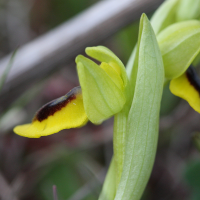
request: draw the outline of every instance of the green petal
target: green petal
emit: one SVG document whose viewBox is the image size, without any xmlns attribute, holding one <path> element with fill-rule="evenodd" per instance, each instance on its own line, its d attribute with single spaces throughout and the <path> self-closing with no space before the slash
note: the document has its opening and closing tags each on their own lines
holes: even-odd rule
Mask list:
<svg viewBox="0 0 200 200">
<path fill-rule="evenodd" d="M 120 90 L 124 90 L 124 85 L 122 80 L 119 74 L 115 69 L 108 64 L 104 62 L 102 62 L 100 66 L 109 76 Z"/>
<path fill-rule="evenodd" d="M 177 6 L 180 1 L 181 0 L 166 0 L 156 11 L 152 17 L 151 20 L 151 24 L 153 28 L 156 35 L 165 28 L 170 25 L 176 22 L 176 14 Z"/>
<path fill-rule="evenodd" d="M 96 124 L 100 123 L 104 120 L 110 117 L 122 109 L 126 101 L 124 90 L 120 89 L 106 71 L 89 59 L 83 56 L 79 55 L 76 59 L 78 74 L 80 83 L 82 90 L 84 107 L 87 115 L 90 121 Z"/>
<path fill-rule="evenodd" d="M 183 21 L 187 20 L 198 19 L 200 16 L 200 0 L 181 0 L 178 7 L 177 12 L 177 21 Z"/>
<path fill-rule="evenodd" d="M 196 20 L 191 20 L 193 21 L 181 22 L 177 23 L 170 26 L 161 32 L 157 37 L 160 49 L 162 54 L 165 70 L 165 76 L 167 79 L 171 79 L 179 77 L 187 69 L 194 59 L 199 52 L 200 50 L 200 22 Z"/>
</svg>

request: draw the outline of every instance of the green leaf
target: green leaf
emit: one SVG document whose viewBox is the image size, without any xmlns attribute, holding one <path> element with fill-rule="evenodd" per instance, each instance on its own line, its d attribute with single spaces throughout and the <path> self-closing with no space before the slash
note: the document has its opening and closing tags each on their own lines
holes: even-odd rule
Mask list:
<svg viewBox="0 0 200 200">
<path fill-rule="evenodd" d="M 9 72 L 13 64 L 14 59 L 17 51 L 17 48 L 12 54 L 8 64 L 6 67 L 6 68 L 0 80 L 0 91 L 1 91 L 3 86 L 5 82 Z"/>
<path fill-rule="evenodd" d="M 89 59 L 83 56 L 79 55 L 76 59 L 78 74 L 80 83 L 82 90 L 84 108 L 89 119 L 92 123 L 98 124 L 120 111 L 123 107 L 126 101 L 124 90 L 118 87 L 106 71 Z"/>
<path fill-rule="evenodd" d="M 140 199 L 148 180 L 151 172 L 154 161 L 156 151 L 158 135 L 158 123 L 160 107 L 160 103 L 162 94 L 164 78 L 164 72 L 162 59 L 155 35 L 150 23 L 144 13 L 141 18 L 141 37 L 139 37 L 138 47 L 139 49 L 137 78 L 136 83 L 134 96 L 131 108 L 129 113 L 127 125 L 125 153 L 123 169 L 115 200 L 138 200 Z"/>
<path fill-rule="evenodd" d="M 131 87 L 129 89 L 129 95 L 126 104 L 121 112 L 117 113 L 114 118 L 114 132 L 113 136 L 114 156 L 116 167 L 116 182 L 117 188 L 121 177 L 124 162 L 125 148 L 125 142 L 127 124 L 127 120 L 131 104 L 133 99 L 135 88 L 136 81 L 138 68 L 138 63 L 139 49 L 140 43 L 143 27 L 143 22 L 141 19 L 140 22 L 138 37 L 138 43 L 133 50 L 132 55 L 131 55 L 127 64 L 126 69 L 130 84 Z"/>
<path fill-rule="evenodd" d="M 177 10 L 177 21 L 183 21 L 187 20 L 198 19 L 200 16 L 200 0 L 181 0 Z"/>
<path fill-rule="evenodd" d="M 140 21 L 140 25 L 138 37 L 138 45 L 136 45 L 129 59 L 126 69 L 129 81 L 130 88 L 129 86 L 128 89 L 129 95 L 127 95 L 127 98 L 126 103 L 124 107 L 120 112 L 115 115 L 114 120 L 114 131 L 113 136 L 114 156 L 116 168 L 116 186 L 117 188 L 120 181 L 124 162 L 125 148 L 125 139 L 126 135 L 127 121 L 128 115 L 133 98 L 134 94 L 136 80 L 138 67 L 138 63 L 139 47 L 142 30 L 143 24 L 141 19 Z"/>
<path fill-rule="evenodd" d="M 151 24 L 153 28 L 156 35 L 165 28 L 170 25 L 176 22 L 176 14 L 177 6 L 180 0 L 167 0 L 158 8 L 154 14 L 151 19 Z"/>
<path fill-rule="evenodd" d="M 192 21 L 180 22 L 172 25 L 167 28 L 160 33 L 157 38 L 162 55 L 165 69 L 165 77 L 169 79 L 177 78 L 178 77 L 187 69 L 194 59 L 199 52 L 200 50 L 200 22 L 196 20 L 190 20 Z"/>
</svg>

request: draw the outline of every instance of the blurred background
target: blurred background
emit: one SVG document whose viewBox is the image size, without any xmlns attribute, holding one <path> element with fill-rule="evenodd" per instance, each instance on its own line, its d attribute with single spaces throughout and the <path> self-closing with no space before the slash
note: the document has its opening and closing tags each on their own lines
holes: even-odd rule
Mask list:
<svg viewBox="0 0 200 200">
<path fill-rule="evenodd" d="M 34 139 L 24 138 L 14 134 L 12 130 L 15 125 L 30 122 L 35 112 L 44 104 L 67 93 L 72 88 L 79 85 L 74 58 L 70 62 L 59 64 L 52 72 L 47 74 L 41 79 L 29 85 L 24 91 L 13 97 L 12 90 L 3 97 L 8 104 L 0 103 L 0 200 L 51 200 L 56 199 L 53 195 L 53 185 L 57 188 L 58 200 L 97 200 L 113 153 L 112 140 L 112 133 L 113 119 L 108 120 L 98 126 L 89 123 L 85 126 L 79 129 L 64 130 L 51 136 Z M 199 151 L 200 147 L 198 131 L 200 131 L 200 115 L 191 109 L 186 102 L 172 95 L 167 86 L 164 91 L 161 109 L 160 131 L 158 149 L 152 174 L 142 199 L 147 200 L 200 200 L 200 158 Z M 0 5 L 0 60 L 17 48 L 22 46 L 50 31 L 76 15 L 99 2 L 99 0 L 1 0 Z M 140 14 L 137 19 L 132 20 L 131 24 L 125 26 L 115 33 L 100 42 L 96 42 L 96 45 L 103 45 L 109 48 L 126 64 L 137 39 Z M 148 13 L 149 19 L 153 12 Z"/>
</svg>

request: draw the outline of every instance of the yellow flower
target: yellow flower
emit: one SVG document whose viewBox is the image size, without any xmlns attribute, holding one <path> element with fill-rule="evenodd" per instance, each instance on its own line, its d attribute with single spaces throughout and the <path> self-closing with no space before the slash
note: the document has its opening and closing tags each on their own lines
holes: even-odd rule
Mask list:
<svg viewBox="0 0 200 200">
<path fill-rule="evenodd" d="M 86 57 L 79 55 L 76 59 L 77 67 L 81 88 L 80 86 L 73 89 L 68 93 L 62 97 L 59 98 L 48 103 L 38 110 L 30 124 L 20 125 L 14 128 L 14 132 L 21 136 L 35 138 L 52 134 L 64 129 L 80 127 L 86 124 L 89 119 L 93 124 L 98 124 L 121 111 L 126 101 L 126 89 L 128 84 L 128 80 L 124 66 L 114 53 L 105 47 L 99 46 L 97 47 L 91 47 L 86 49 L 86 53 L 93 58 L 101 62 L 100 66 Z"/>
</svg>

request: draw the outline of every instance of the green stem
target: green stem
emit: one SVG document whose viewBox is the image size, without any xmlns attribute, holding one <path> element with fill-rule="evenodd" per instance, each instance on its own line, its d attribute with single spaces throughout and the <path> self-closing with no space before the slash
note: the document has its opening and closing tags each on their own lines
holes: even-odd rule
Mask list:
<svg viewBox="0 0 200 200">
<path fill-rule="evenodd" d="M 115 165 L 114 158 L 112 158 L 110 166 L 105 179 L 101 193 L 98 200 L 114 200 L 116 192 L 115 181 L 116 183 L 115 176 L 116 178 L 115 171 Z"/>
<path fill-rule="evenodd" d="M 114 157 L 116 168 L 116 188 L 117 188 L 120 181 L 122 172 L 124 159 L 125 147 L 125 141 L 126 129 L 129 106 L 126 105 L 125 107 L 122 111 L 115 115 L 114 120 L 114 130 L 113 141 L 114 153 Z"/>
</svg>

